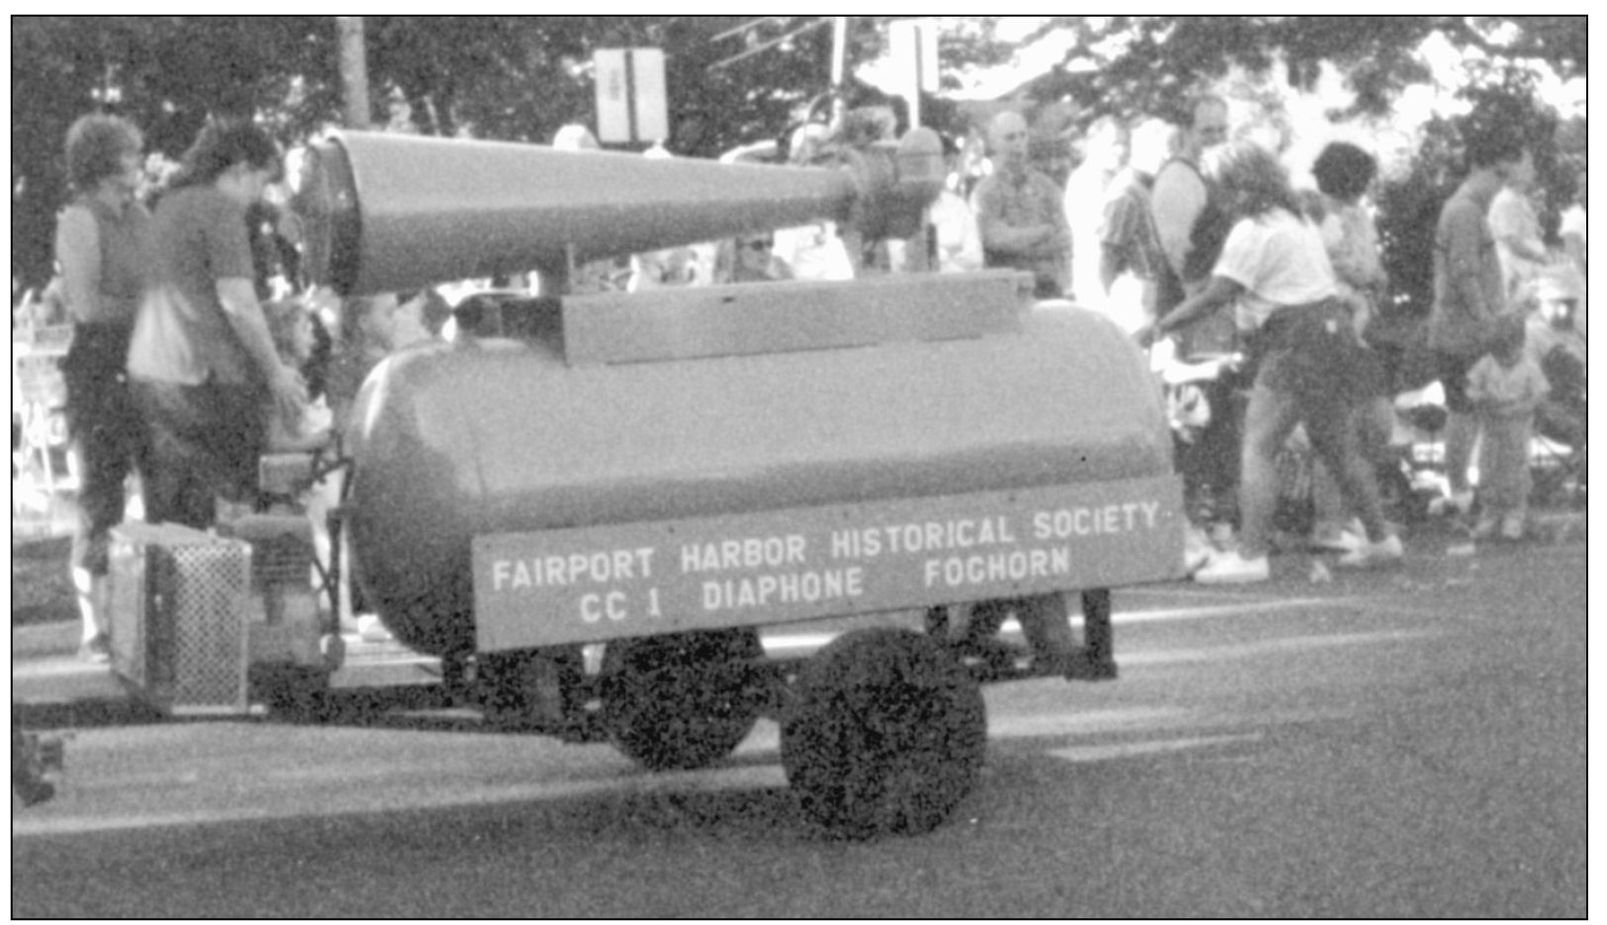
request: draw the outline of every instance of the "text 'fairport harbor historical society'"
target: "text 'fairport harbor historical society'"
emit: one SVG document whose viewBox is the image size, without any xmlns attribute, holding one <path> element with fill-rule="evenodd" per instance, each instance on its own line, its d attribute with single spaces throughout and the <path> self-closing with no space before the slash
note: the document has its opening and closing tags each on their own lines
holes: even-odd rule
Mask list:
<svg viewBox="0 0 1607 925">
<path fill-rule="evenodd" d="M 1175 489 L 1168 481 L 1146 479 L 680 520 L 480 537 L 475 540 L 476 617 L 483 643 L 532 645 L 740 623 L 772 622 L 1094 586 L 1181 547 L 1157 541 L 1157 533 L 1180 530 Z"/>
</svg>

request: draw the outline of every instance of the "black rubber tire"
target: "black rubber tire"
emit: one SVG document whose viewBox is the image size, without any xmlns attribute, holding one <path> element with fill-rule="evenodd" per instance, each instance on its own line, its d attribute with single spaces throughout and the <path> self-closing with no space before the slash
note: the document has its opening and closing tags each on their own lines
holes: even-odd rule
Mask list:
<svg viewBox="0 0 1607 925">
<path fill-rule="evenodd" d="M 607 643 L 602 666 L 602 706 L 604 726 L 620 751 L 651 771 L 688 770 L 705 767 L 730 754 L 754 727 L 762 701 L 753 664 L 764 655 L 756 630 L 734 629 L 639 638 Z"/>
<path fill-rule="evenodd" d="M 330 672 L 325 669 L 290 664 L 254 665 L 250 673 L 253 696 L 267 707 L 270 716 L 288 721 L 305 722 L 321 722 L 331 718 L 332 706 L 330 695 Z"/>
<path fill-rule="evenodd" d="M 891 834 L 909 835 L 927 832 L 941 825 L 978 782 L 986 750 L 986 711 L 980 688 L 948 650 L 933 639 L 905 629 L 879 628 L 851 632 L 825 647 L 804 665 L 796 684 L 794 702 L 782 720 L 781 761 L 807 815 L 840 836 L 862 838 Z"/>
<path fill-rule="evenodd" d="M 487 723 L 497 729 L 509 732 L 549 732 L 569 720 L 574 709 L 573 692 L 582 679 L 581 657 L 578 647 L 555 647 L 545 650 L 522 650 L 492 653 L 478 657 L 478 698 Z M 543 714 L 543 697 L 559 697 L 558 715 Z"/>
</svg>

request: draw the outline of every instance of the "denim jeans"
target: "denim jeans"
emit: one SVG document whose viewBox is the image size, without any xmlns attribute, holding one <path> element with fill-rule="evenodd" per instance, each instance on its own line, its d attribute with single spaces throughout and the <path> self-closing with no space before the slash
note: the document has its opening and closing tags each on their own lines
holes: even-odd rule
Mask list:
<svg viewBox="0 0 1607 925">
<path fill-rule="evenodd" d="M 151 523 L 173 522 L 203 530 L 215 524 L 217 498 L 246 503 L 255 499 L 257 463 L 266 445 L 267 415 L 263 390 L 249 386 L 210 382 L 195 386 L 133 378 L 130 386 L 150 438 L 145 486 L 146 517 Z"/>
<path fill-rule="evenodd" d="M 1267 553 L 1278 490 L 1276 458 L 1296 424 L 1303 423 L 1316 455 L 1334 476 L 1347 503 L 1361 517 L 1369 539 L 1376 542 L 1387 537 L 1372 466 L 1364 458 L 1358 440 L 1358 416 L 1365 406 L 1340 401 L 1309 397 L 1269 387 L 1258 378 L 1246 410 L 1241 464 L 1240 505 L 1241 518 L 1240 551 L 1248 559 Z"/>
<path fill-rule="evenodd" d="M 1358 446 L 1363 457 L 1375 469 L 1386 458 L 1393 429 L 1394 413 L 1388 399 L 1380 397 L 1364 404 L 1355 413 L 1358 430 Z M 1338 484 L 1326 464 L 1319 462 L 1313 468 L 1312 490 L 1317 527 L 1337 530 L 1344 527 L 1356 513 L 1347 506 Z"/>
<path fill-rule="evenodd" d="M 126 326 L 75 324 L 73 342 L 62 368 L 67 388 L 66 410 L 72 442 L 71 451 L 77 456 L 81 478 L 78 500 L 78 522 L 72 538 L 71 566 L 97 576 L 107 574 L 109 530 L 122 522 L 125 505 L 125 480 L 136 468 L 144 478 L 148 441 L 122 368 L 128 349 L 129 332 Z"/>
</svg>

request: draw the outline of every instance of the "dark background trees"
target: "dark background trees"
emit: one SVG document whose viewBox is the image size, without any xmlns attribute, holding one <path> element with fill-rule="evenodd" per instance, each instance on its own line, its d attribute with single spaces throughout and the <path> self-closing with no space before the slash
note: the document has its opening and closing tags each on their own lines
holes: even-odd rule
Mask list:
<svg viewBox="0 0 1607 925">
<path fill-rule="evenodd" d="M 706 156 L 784 128 L 798 104 L 829 89 L 832 29 L 822 17 L 772 17 L 763 21 L 734 17 L 434 17 L 376 16 L 364 22 L 374 123 L 424 133 L 547 143 L 565 122 L 592 122 L 593 92 L 588 67 L 593 49 L 610 46 L 664 47 L 674 136 L 669 145 L 679 153 Z M 12 21 L 12 260 L 14 281 L 36 286 L 49 278 L 53 216 L 66 199 L 62 145 L 66 129 L 77 116 L 100 108 L 128 116 L 143 128 L 150 151 L 177 159 L 209 115 L 255 115 L 291 145 L 340 119 L 336 23 L 333 17 L 316 17 L 14 17 Z M 851 36 L 856 55 L 874 53 L 875 23 L 855 20 Z"/>
<path fill-rule="evenodd" d="M 338 112 L 334 24 L 329 17 L 12 17 L 12 262 L 14 279 L 35 286 L 49 278 L 55 213 L 67 199 L 63 145 L 68 126 L 80 115 L 100 108 L 130 117 L 145 133 L 148 151 L 178 157 L 210 114 L 258 116 L 283 138 L 301 137 Z"/>
<path fill-rule="evenodd" d="M 828 17 L 439 17 L 375 16 L 364 20 L 374 123 L 422 133 L 545 142 L 566 122 L 592 122 L 591 51 L 602 46 L 656 46 L 665 50 L 672 130 L 669 149 L 688 156 L 712 156 L 737 144 L 780 135 L 804 106 L 828 93 L 833 33 Z M 239 17 L 12 17 L 12 259 L 14 284 L 38 285 L 50 276 L 53 215 L 66 199 L 61 148 L 67 126 L 82 113 L 102 108 L 130 116 L 144 129 L 150 151 L 176 159 L 210 115 L 255 116 L 289 146 L 339 121 L 340 110 L 336 20 L 327 16 Z M 1467 92 L 1502 93 L 1532 105 L 1534 87 L 1521 76 L 1536 62 L 1565 77 L 1585 74 L 1587 42 L 1584 17 L 1116 17 L 1051 17 L 1038 33 L 1071 30 L 1076 40 L 1063 63 L 1032 82 L 1031 95 L 1042 100 L 1072 100 L 1081 123 L 1100 113 L 1163 114 L 1184 90 L 1221 80 L 1231 73 L 1280 74 L 1298 89 L 1313 85 L 1325 62 L 1341 71 L 1352 97 L 1333 117 L 1386 116 L 1401 90 L 1430 76 L 1416 49 L 1434 33 L 1488 61 Z M 940 54 L 949 87 L 964 68 L 1005 63 L 1016 46 L 998 39 L 998 19 L 945 20 Z M 846 52 L 850 69 L 883 53 L 888 17 L 851 17 Z M 922 103 L 928 124 L 955 118 L 955 107 L 932 98 Z M 876 92 L 854 83 L 852 92 L 874 101 Z M 1455 160 L 1454 125 L 1443 156 Z"/>
<path fill-rule="evenodd" d="M 1068 95 L 1088 109 L 1112 108 L 1132 113 L 1165 113 L 1185 90 L 1224 77 L 1235 66 L 1257 74 L 1279 69 L 1292 87 L 1309 90 L 1316 84 L 1324 63 L 1338 68 L 1355 98 L 1334 115 L 1386 114 L 1402 89 L 1433 77 L 1417 50 L 1431 35 L 1442 35 L 1453 47 L 1481 53 L 1494 80 L 1508 67 L 1540 62 L 1565 79 L 1586 74 L 1587 44 L 1585 17 L 1352 16 L 1301 16 L 1054 17 L 1028 40 L 1059 30 L 1075 30 L 1079 40 L 1056 69 L 1046 76 L 1038 92 L 1056 98 Z"/>
</svg>

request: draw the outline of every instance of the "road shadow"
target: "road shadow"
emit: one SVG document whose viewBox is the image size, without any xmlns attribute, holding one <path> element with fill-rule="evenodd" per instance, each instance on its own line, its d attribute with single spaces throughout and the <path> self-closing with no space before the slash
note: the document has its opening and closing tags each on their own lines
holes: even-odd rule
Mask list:
<svg viewBox="0 0 1607 925">
<path fill-rule="evenodd" d="M 166 717 L 154 707 L 134 700 L 95 699 L 37 703 L 12 703 L 12 723 L 25 729 L 34 730 L 78 728 L 121 727 L 176 722 L 200 721 L 196 719 Z"/>
<path fill-rule="evenodd" d="M 13 722 L 29 729 L 120 727 L 138 725 L 258 722 L 291 725 L 335 725 L 404 730 L 485 732 L 506 731 L 487 727 L 479 718 L 464 715 L 464 706 L 440 685 L 424 685 L 341 688 L 323 697 L 316 709 L 301 711 L 275 711 L 256 704 L 249 713 L 168 712 L 131 694 L 124 697 L 97 696 L 38 702 L 13 702 L 12 709 Z"/>
</svg>

